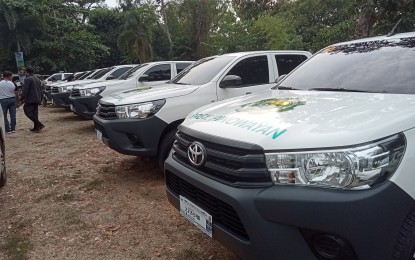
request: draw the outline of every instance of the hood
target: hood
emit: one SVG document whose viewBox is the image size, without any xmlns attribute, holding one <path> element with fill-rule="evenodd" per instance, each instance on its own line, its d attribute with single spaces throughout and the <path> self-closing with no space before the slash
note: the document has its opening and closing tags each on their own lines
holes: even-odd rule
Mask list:
<svg viewBox="0 0 415 260">
<path fill-rule="evenodd" d="M 415 120 L 415 95 L 386 94 L 345 92 L 293 91 L 271 90 L 258 95 L 245 96 L 206 106 L 190 113 L 182 125 L 198 131 L 221 137 L 260 145 L 266 150 L 325 148 L 347 146 L 360 144 L 379 139 L 413 128 Z"/>
<path fill-rule="evenodd" d="M 108 86 L 112 86 L 124 83 L 126 81 L 124 80 L 120 80 L 114 79 L 116 80 L 109 80 L 94 82 L 89 82 L 91 83 L 82 84 L 85 83 L 81 81 L 78 83 L 83 83 L 78 86 L 75 86 L 79 89 L 87 89 L 97 87 Z"/>
<path fill-rule="evenodd" d="M 165 86 L 149 87 L 135 88 L 135 89 L 119 92 L 111 94 L 101 99 L 102 102 L 109 103 L 117 105 L 123 105 L 144 102 L 155 100 L 180 96 L 187 95 L 196 90 L 199 86 L 190 85 L 168 84 L 163 85 Z"/>
<path fill-rule="evenodd" d="M 60 86 L 64 86 L 62 87 L 69 86 L 76 87 L 80 86 L 84 86 L 84 85 L 93 83 L 97 82 L 101 82 L 103 80 L 90 79 L 92 80 L 78 80 L 67 82 L 64 83 L 59 85 Z"/>
</svg>

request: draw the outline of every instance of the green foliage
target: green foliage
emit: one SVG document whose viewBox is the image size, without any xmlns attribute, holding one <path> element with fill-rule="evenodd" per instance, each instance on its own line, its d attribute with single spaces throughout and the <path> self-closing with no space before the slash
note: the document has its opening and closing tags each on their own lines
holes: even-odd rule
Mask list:
<svg viewBox="0 0 415 260">
<path fill-rule="evenodd" d="M 278 17 L 267 15 L 261 17 L 254 23 L 254 28 L 258 31 L 263 34 L 263 38 L 265 39 L 264 49 L 279 49 L 283 50 L 290 49 L 303 49 L 303 45 L 302 39 L 300 35 L 296 34 L 295 29 L 296 29 L 294 24 L 288 20 L 282 17 Z"/>
<path fill-rule="evenodd" d="M 124 15 L 124 22 L 121 33 L 118 37 L 118 46 L 125 56 L 125 59 L 129 62 L 137 62 L 142 63 L 151 60 L 153 57 L 153 49 L 151 44 L 153 37 L 153 33 L 158 24 L 158 20 L 159 18 L 155 11 L 155 7 L 150 5 L 144 5 L 138 8 L 126 11 Z"/>
<path fill-rule="evenodd" d="M 298 49 L 316 51 L 330 44 L 365 36 L 384 34 L 388 33 L 400 19 L 404 18 L 397 28 L 397 32 L 415 30 L 415 0 L 348 0 L 223 0 L 119 0 L 120 7 L 115 9 L 106 8 L 104 0 L 0 0 L 0 70 L 6 69 L 16 71 L 14 52 L 19 50 L 23 51 L 26 65 L 34 65 L 39 72 L 50 73 L 60 70 L 75 71 L 109 66 L 126 62 L 133 63 L 157 60 L 194 60 L 207 56 L 231 52 L 270 49 Z"/>
</svg>

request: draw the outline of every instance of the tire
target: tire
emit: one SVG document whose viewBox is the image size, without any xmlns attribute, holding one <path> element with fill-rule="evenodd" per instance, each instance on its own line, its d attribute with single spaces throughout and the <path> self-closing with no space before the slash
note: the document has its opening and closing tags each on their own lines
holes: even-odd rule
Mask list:
<svg viewBox="0 0 415 260">
<path fill-rule="evenodd" d="M 171 130 L 165 135 L 160 143 L 158 151 L 157 161 L 160 169 L 163 171 L 164 171 L 164 162 L 168 156 L 173 144 L 175 140 L 175 135 L 177 131 L 177 129 L 175 128 Z"/>
<path fill-rule="evenodd" d="M 415 259 L 414 255 L 415 251 L 415 206 L 410 212 L 406 218 L 401 228 L 398 239 L 397 238 L 396 244 L 394 248 L 392 259 L 395 260 L 406 260 Z"/>
<path fill-rule="evenodd" d="M 5 149 L 2 141 L 0 141 L 0 148 L 1 146 L 0 153 L 0 187 L 4 186 L 6 184 L 7 176 L 6 166 L 5 153 Z"/>
</svg>

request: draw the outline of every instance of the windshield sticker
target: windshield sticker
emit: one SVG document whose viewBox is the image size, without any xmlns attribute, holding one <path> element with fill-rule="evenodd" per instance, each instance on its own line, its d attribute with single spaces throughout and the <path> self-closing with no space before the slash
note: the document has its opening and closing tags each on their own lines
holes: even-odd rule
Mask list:
<svg viewBox="0 0 415 260">
<path fill-rule="evenodd" d="M 244 119 L 235 117 L 229 117 L 222 115 L 217 115 L 205 113 L 196 113 L 188 117 L 188 119 L 196 121 L 213 121 L 222 124 L 230 125 L 244 130 L 271 137 L 272 139 L 276 139 L 280 136 L 287 131 L 287 129 L 283 129 L 270 125 L 264 124 L 251 120 Z"/>
<path fill-rule="evenodd" d="M 276 108 L 278 113 L 279 112 L 283 112 L 291 110 L 300 105 L 305 105 L 306 101 L 305 100 L 301 100 L 297 98 L 274 98 L 270 99 L 266 99 L 259 101 L 242 105 L 240 109 L 237 109 L 238 112 L 247 111 L 250 109 L 254 108 L 261 109 Z"/>
</svg>

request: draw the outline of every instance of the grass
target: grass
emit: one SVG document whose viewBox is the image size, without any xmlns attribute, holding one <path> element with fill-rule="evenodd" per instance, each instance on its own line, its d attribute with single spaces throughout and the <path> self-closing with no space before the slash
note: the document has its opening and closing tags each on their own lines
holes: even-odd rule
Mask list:
<svg viewBox="0 0 415 260">
<path fill-rule="evenodd" d="M 1 245 L 0 249 L 9 256 L 11 260 L 22 260 L 27 259 L 27 255 L 30 250 L 31 250 L 32 246 L 32 245 L 28 239 L 22 236 L 16 235 L 6 239 L 5 243 Z"/>
</svg>

